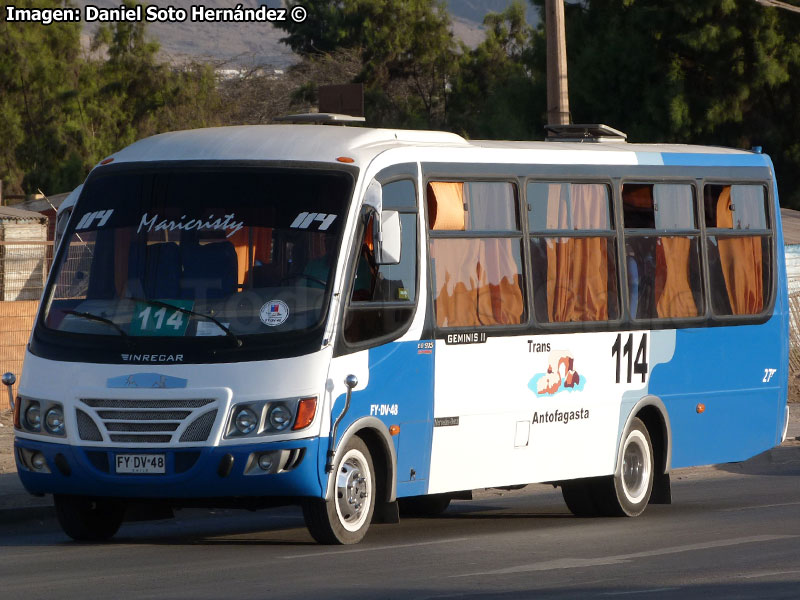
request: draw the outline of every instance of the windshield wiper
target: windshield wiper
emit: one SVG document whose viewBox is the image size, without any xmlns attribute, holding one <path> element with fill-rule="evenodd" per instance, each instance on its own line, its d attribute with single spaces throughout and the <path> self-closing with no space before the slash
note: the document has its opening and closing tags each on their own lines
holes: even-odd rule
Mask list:
<svg viewBox="0 0 800 600">
<path fill-rule="evenodd" d="M 127 298 L 136 302 L 142 302 L 176 311 L 187 315 L 199 317 L 210 321 L 219 327 L 225 334 L 228 337 L 234 341 L 236 347 L 242 347 L 242 340 L 231 331 L 228 327 L 212 316 L 188 309 L 183 308 L 169 303 L 158 300 L 134 297 Z"/>
<path fill-rule="evenodd" d="M 82 312 L 68 309 L 61 311 L 65 314 L 72 315 L 106 324 L 114 328 L 122 336 L 126 338 L 129 337 L 128 333 L 113 321 L 105 317 L 86 312 Z"/>
</svg>

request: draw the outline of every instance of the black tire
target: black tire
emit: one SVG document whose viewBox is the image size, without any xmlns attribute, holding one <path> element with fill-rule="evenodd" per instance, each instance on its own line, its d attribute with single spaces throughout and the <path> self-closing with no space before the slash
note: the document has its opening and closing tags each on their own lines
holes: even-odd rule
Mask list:
<svg viewBox="0 0 800 600">
<path fill-rule="evenodd" d="M 82 542 L 91 542 L 104 541 L 113 537 L 119 529 L 123 520 L 125 511 L 125 503 L 119 500 L 106 498 L 92 498 L 80 496 L 69 496 L 55 495 L 54 502 L 58 521 L 64 532 L 74 540 Z"/>
<path fill-rule="evenodd" d="M 431 495 L 408 497 L 399 499 L 398 502 L 401 515 L 420 517 L 428 517 L 440 515 L 448 508 L 451 500 L 450 496 L 446 494 L 429 494 Z"/>
<path fill-rule="evenodd" d="M 593 498 L 591 480 L 574 480 L 561 483 L 562 495 L 568 507 L 572 514 L 578 517 L 594 517 L 598 515 L 598 510 Z"/>
<path fill-rule="evenodd" d="M 601 514 L 607 516 L 623 516 L 634 517 L 640 515 L 647 507 L 653 487 L 655 465 L 652 443 L 646 427 L 640 419 L 634 418 L 624 436 L 620 448 L 620 457 L 617 472 L 613 477 L 599 478 L 593 489 L 593 498 Z"/>
<path fill-rule="evenodd" d="M 583 517 L 606 516 L 623 516 L 634 517 L 640 515 L 648 504 L 653 487 L 655 465 L 652 444 L 649 434 L 643 422 L 639 418 L 634 418 L 624 436 L 620 448 L 620 460 L 616 475 L 567 481 L 561 484 L 562 494 L 569 509 L 576 516 Z"/>
<path fill-rule="evenodd" d="M 363 539 L 369 527 L 375 508 L 375 494 L 376 486 L 375 473 L 370 453 L 365 443 L 359 437 L 353 437 L 344 448 L 337 451 L 333 497 L 327 501 L 323 499 L 308 499 L 303 504 L 303 512 L 306 525 L 313 538 L 321 544 L 354 544 Z"/>
</svg>

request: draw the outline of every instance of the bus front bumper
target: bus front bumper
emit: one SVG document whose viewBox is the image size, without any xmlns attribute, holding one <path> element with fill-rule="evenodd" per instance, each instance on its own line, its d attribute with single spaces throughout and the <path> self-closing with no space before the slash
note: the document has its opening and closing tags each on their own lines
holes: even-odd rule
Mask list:
<svg viewBox="0 0 800 600">
<path fill-rule="evenodd" d="M 107 497 L 165 499 L 176 498 L 287 497 L 321 497 L 325 494 L 320 481 L 319 444 L 319 438 L 250 445 L 185 448 L 120 448 L 72 446 L 17 438 L 14 443 L 18 474 L 26 490 L 33 494 L 64 494 Z M 149 463 L 144 468 L 163 470 L 160 474 L 118 473 L 134 463 Z"/>
</svg>

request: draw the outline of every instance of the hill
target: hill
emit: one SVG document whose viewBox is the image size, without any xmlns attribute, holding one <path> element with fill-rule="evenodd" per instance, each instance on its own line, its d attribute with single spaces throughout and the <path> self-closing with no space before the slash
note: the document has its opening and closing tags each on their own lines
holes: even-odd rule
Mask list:
<svg viewBox="0 0 800 600">
<path fill-rule="evenodd" d="M 171 62 L 180 63 L 194 58 L 217 63 L 222 67 L 234 68 L 240 66 L 270 65 L 277 68 L 283 68 L 295 62 L 296 58 L 288 47 L 279 41 L 286 34 L 270 24 L 250 23 L 193 23 L 188 21 L 183 23 L 148 23 L 148 33 L 160 42 L 162 55 Z M 482 23 L 485 13 L 503 11 L 512 0 L 449 0 L 447 4 L 453 19 L 453 30 L 456 36 L 473 48 L 483 39 Z M 239 2 L 245 7 L 258 7 L 263 3 L 258 0 L 203 0 L 203 5 L 209 8 L 234 8 Z M 89 4 L 103 8 L 116 8 L 122 3 L 118 0 L 75 0 L 75 5 L 83 7 Z M 84 41 L 87 46 L 98 24 L 86 23 L 84 27 Z M 185 8 L 199 3 L 185 0 L 173 0 L 170 4 L 176 7 Z M 528 21 L 535 20 L 536 13 L 532 7 L 528 9 Z"/>
</svg>

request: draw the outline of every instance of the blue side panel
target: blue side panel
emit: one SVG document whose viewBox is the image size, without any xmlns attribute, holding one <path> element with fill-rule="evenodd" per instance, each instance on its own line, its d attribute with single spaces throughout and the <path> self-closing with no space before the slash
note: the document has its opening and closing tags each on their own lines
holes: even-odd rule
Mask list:
<svg viewBox="0 0 800 600">
<path fill-rule="evenodd" d="M 675 351 L 672 361 L 654 366 L 648 391 L 662 399 L 668 411 L 672 432 L 672 468 L 745 460 L 778 444 L 786 399 L 782 358 L 783 350 L 779 341 L 786 338 L 784 317 L 779 312 L 763 325 L 685 329 L 677 330 Z M 777 369 L 776 375 L 767 381 L 767 369 Z M 704 412 L 698 412 L 699 403 L 705 406 Z"/>
<path fill-rule="evenodd" d="M 380 419 L 388 428 L 394 425 L 400 426 L 400 433 L 393 437 L 397 454 L 397 497 L 426 494 L 430 468 L 430 456 L 433 428 L 433 386 L 434 344 L 432 340 L 397 342 L 369 349 L 369 382 L 366 388 L 352 394 L 350 410 L 340 425 L 339 432 L 344 432 L 352 423 L 361 418 L 370 416 Z M 332 414 L 337 415 L 344 405 L 344 395 L 335 400 Z"/>
<path fill-rule="evenodd" d="M 786 373 L 780 377 L 778 382 L 781 386 L 780 397 L 788 400 L 788 389 L 789 339 L 789 312 L 788 289 L 788 278 L 786 267 L 785 245 L 783 237 L 782 218 L 779 208 L 779 200 L 777 182 L 773 179 L 773 189 L 775 213 L 776 257 L 778 280 L 778 293 L 775 310 L 783 317 L 783 336 L 781 340 L 781 365 L 786 365 Z M 779 431 L 781 435 L 785 425 L 786 413 L 784 408 Z M 773 173 L 775 168 L 767 155 L 766 160 Z"/>
<path fill-rule="evenodd" d="M 712 154 L 690 153 L 662 153 L 663 164 L 667 166 L 697 166 L 720 167 L 762 167 L 769 166 L 768 161 L 766 156 L 762 154 Z"/>
</svg>

